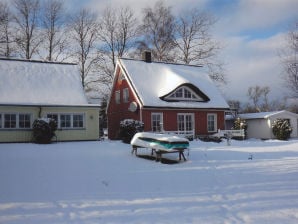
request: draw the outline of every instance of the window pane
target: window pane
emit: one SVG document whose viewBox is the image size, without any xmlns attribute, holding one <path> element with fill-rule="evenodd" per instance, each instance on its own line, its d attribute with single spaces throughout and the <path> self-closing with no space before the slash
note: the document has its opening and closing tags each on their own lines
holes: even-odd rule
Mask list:
<svg viewBox="0 0 298 224">
<path fill-rule="evenodd" d="M 192 94 L 189 90 L 185 89 L 184 90 L 184 98 L 192 98 Z"/>
<path fill-rule="evenodd" d="M 0 114 L 0 128 L 2 128 L 2 114 Z"/>
<path fill-rule="evenodd" d="M 83 126 L 83 115 L 73 115 L 73 127 L 76 128 L 82 128 Z"/>
<path fill-rule="evenodd" d="M 4 128 L 16 128 L 16 114 L 5 114 L 4 117 Z"/>
<path fill-rule="evenodd" d="M 31 126 L 31 118 L 30 114 L 19 114 L 19 128 L 30 128 Z"/>
<path fill-rule="evenodd" d="M 128 102 L 129 100 L 129 90 L 130 89 L 127 88 L 123 89 L 123 100 L 124 102 Z"/>
<path fill-rule="evenodd" d="M 58 114 L 47 114 L 47 118 L 49 118 L 54 119 L 57 123 L 58 125 Z"/>
<path fill-rule="evenodd" d="M 208 131 L 211 131 L 209 132 L 214 131 L 215 131 L 215 115 L 208 115 L 207 120 L 208 124 L 207 122 L 207 127 Z"/>
<path fill-rule="evenodd" d="M 60 127 L 63 128 L 70 128 L 71 126 L 71 116 L 69 115 L 60 115 Z"/>
<path fill-rule="evenodd" d="M 160 132 L 161 130 L 161 122 L 162 122 L 161 118 L 161 114 L 152 114 L 152 131 L 156 132 Z"/>
<path fill-rule="evenodd" d="M 120 104 L 120 91 L 116 91 L 115 94 L 115 100 L 116 104 Z"/>
</svg>

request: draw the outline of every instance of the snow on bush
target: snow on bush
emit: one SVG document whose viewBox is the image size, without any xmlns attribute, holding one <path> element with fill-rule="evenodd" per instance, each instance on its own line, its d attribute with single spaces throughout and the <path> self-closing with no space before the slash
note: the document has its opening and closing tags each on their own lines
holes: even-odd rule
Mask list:
<svg viewBox="0 0 298 224">
<path fill-rule="evenodd" d="M 119 136 L 121 140 L 125 143 L 130 143 L 131 140 L 135 134 L 135 133 L 140 132 L 142 132 L 144 129 L 144 123 L 140 121 L 131 119 L 127 119 L 120 121 L 120 125 Z"/>
<path fill-rule="evenodd" d="M 57 123 L 54 119 L 46 118 L 42 118 L 40 119 L 36 119 L 33 124 L 33 140 L 35 143 L 42 144 L 49 144 L 54 136 L 55 136 L 55 132 L 57 129 Z"/>
<path fill-rule="evenodd" d="M 275 120 L 272 126 L 272 130 L 275 137 L 280 140 L 288 140 L 292 131 L 292 126 L 291 128 L 289 120 L 285 119 L 278 119 L 276 120 Z"/>
<path fill-rule="evenodd" d="M 233 129 L 235 130 L 239 130 L 244 129 L 245 137 L 246 139 L 247 135 L 247 128 L 248 126 L 245 120 L 240 118 L 239 116 L 238 118 L 236 118 L 233 125 Z M 235 137 L 233 138 L 243 140 L 243 138 L 241 137 Z"/>
</svg>

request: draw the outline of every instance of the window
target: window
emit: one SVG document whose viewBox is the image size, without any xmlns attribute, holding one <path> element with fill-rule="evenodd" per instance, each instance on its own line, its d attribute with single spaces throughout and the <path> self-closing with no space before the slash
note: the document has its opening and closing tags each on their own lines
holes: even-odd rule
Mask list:
<svg viewBox="0 0 298 224">
<path fill-rule="evenodd" d="M 49 118 L 54 119 L 57 123 L 58 125 L 58 114 L 47 114 L 47 118 Z"/>
<path fill-rule="evenodd" d="M 123 89 L 123 102 L 127 103 L 128 101 L 129 103 L 129 90 L 130 89 L 127 88 Z"/>
<path fill-rule="evenodd" d="M 31 115 L 29 114 L 19 114 L 19 128 L 31 128 Z"/>
<path fill-rule="evenodd" d="M 61 114 L 60 117 L 60 128 L 71 128 L 71 115 L 69 114 Z"/>
<path fill-rule="evenodd" d="M 57 121 L 57 127 L 63 129 L 72 129 L 84 128 L 85 124 L 85 116 L 83 113 L 79 113 L 71 114 L 72 113 L 66 114 L 62 114 L 55 113 L 51 114 L 47 114 L 47 118 L 51 118 Z"/>
<path fill-rule="evenodd" d="M 0 114 L 0 128 L 2 128 L 2 114 Z"/>
<path fill-rule="evenodd" d="M 207 114 L 207 128 L 208 132 L 216 132 L 217 130 L 217 114 Z"/>
<path fill-rule="evenodd" d="M 115 100 L 116 104 L 120 104 L 120 91 L 119 90 L 115 92 Z"/>
<path fill-rule="evenodd" d="M 184 132 L 188 131 L 192 131 L 194 128 L 194 115 L 192 114 L 178 114 L 177 119 L 178 127 L 178 131 L 184 131 Z"/>
<path fill-rule="evenodd" d="M 74 115 L 73 116 L 73 128 L 82 128 L 84 127 L 83 116 L 82 114 L 76 114 Z"/>
<path fill-rule="evenodd" d="M 162 127 L 163 123 L 162 125 L 163 119 L 163 114 L 161 113 L 152 113 L 151 116 L 151 121 L 152 131 L 155 132 L 159 132 L 163 131 L 163 125 Z"/>
<path fill-rule="evenodd" d="M 179 88 L 173 93 L 167 97 L 166 98 L 166 99 L 171 100 L 180 100 L 197 101 L 201 101 L 202 99 L 189 88 L 185 86 Z"/>
<path fill-rule="evenodd" d="M 4 128 L 18 128 L 16 127 L 17 121 L 16 122 L 17 117 L 16 114 L 5 114 L 4 117 Z"/>
</svg>

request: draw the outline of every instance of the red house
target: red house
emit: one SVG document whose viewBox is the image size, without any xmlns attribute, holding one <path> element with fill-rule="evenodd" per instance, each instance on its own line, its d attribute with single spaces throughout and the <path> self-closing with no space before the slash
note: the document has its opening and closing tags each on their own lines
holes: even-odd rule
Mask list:
<svg viewBox="0 0 298 224">
<path fill-rule="evenodd" d="M 196 66 L 177 64 L 158 62 L 151 61 L 151 55 L 147 54 L 146 60 L 123 59 L 119 59 L 116 66 L 112 90 L 107 108 L 108 122 L 108 137 L 111 139 L 117 139 L 120 123 L 121 120 L 128 119 L 138 120 L 144 122 L 144 131 L 161 132 L 179 132 L 179 134 L 191 135 L 195 136 L 213 134 L 219 129 L 224 129 L 224 118 L 225 112 L 229 107 L 225 100 L 215 85 L 202 67 Z"/>
</svg>

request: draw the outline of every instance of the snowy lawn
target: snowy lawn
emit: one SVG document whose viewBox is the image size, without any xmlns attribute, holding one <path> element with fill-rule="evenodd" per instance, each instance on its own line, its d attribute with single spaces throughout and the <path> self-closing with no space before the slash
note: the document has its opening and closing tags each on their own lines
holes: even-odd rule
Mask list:
<svg viewBox="0 0 298 224">
<path fill-rule="evenodd" d="M 73 223 L 77 224 L 90 223 L 239 223 L 298 223 L 298 140 L 292 140 L 287 142 L 273 141 L 246 140 L 248 141 L 232 141 L 232 146 L 227 146 L 226 142 L 218 143 L 206 143 L 199 141 L 191 142 L 189 161 L 170 165 L 136 157 L 130 153 L 130 146 L 117 141 L 56 143 L 49 145 L 23 144 L 0 144 L 0 223 L 27 223 L 31 224 L 48 223 Z M 170 154 L 165 156 L 176 159 L 177 154 Z M 142 150 L 141 153 L 150 154 L 150 150 Z"/>
</svg>

